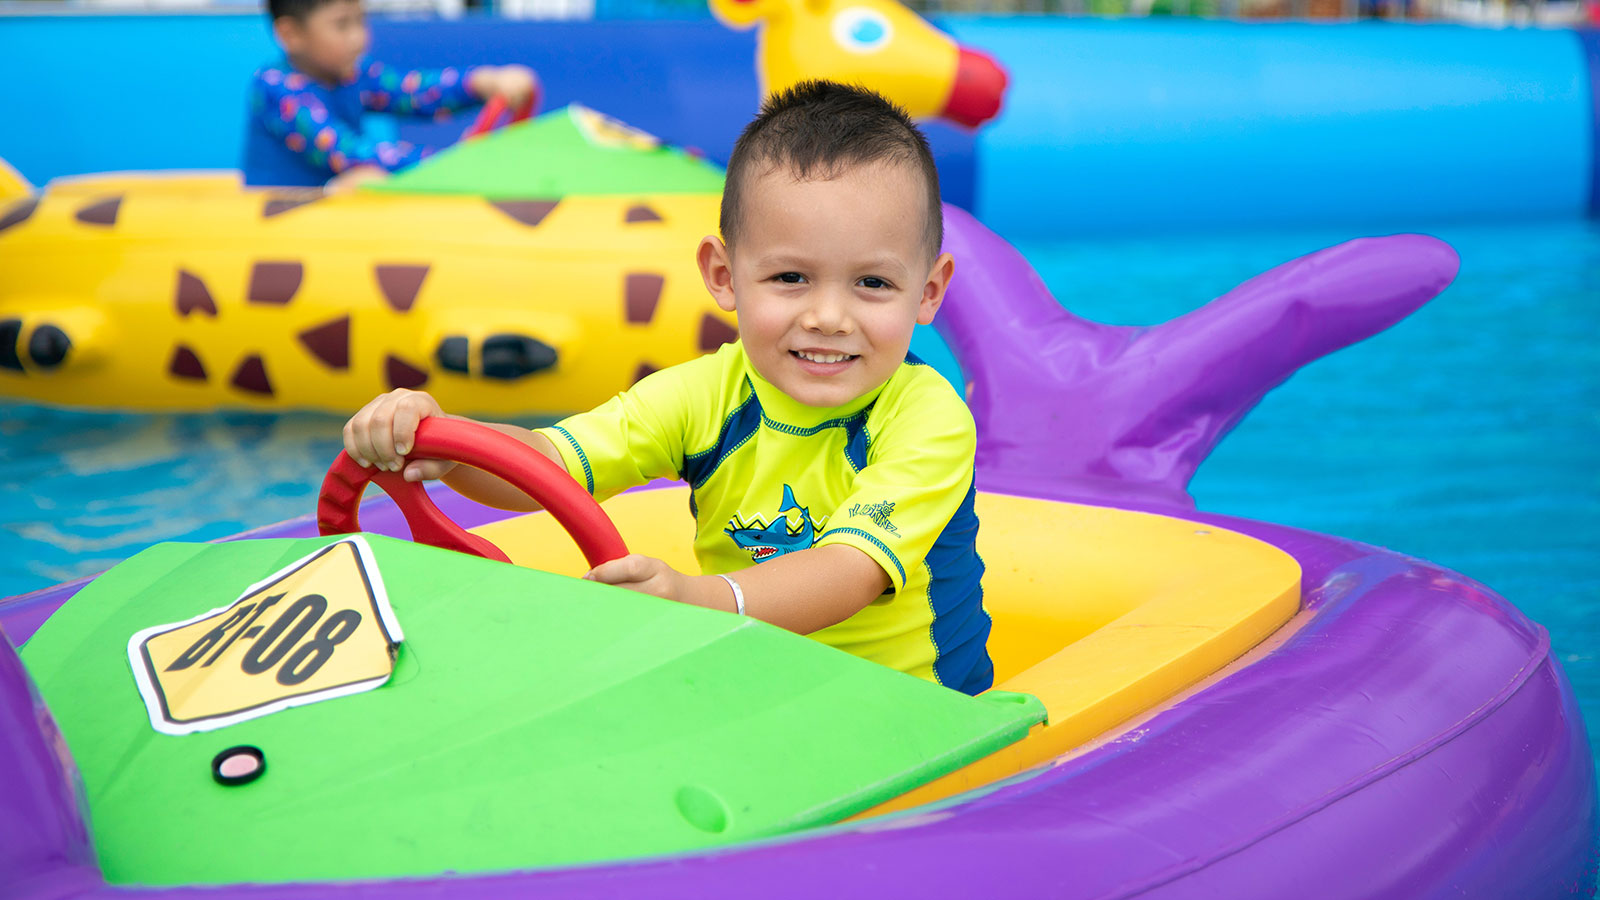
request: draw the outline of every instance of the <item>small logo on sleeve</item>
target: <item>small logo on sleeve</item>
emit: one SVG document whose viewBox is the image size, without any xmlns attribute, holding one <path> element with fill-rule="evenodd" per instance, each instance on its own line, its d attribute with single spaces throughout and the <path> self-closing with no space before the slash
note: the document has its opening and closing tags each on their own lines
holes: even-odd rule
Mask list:
<svg viewBox="0 0 1600 900">
<path fill-rule="evenodd" d="M 890 534 L 899 537 L 900 533 L 890 520 L 896 504 L 892 501 L 881 501 L 873 504 L 853 504 L 849 511 L 849 517 L 865 517 L 871 520 L 877 527 Z"/>
</svg>

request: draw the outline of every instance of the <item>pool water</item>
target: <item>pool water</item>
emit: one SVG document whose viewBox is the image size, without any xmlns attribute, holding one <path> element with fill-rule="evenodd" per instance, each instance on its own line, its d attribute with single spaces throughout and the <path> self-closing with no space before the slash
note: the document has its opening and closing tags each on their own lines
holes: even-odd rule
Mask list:
<svg viewBox="0 0 1600 900">
<path fill-rule="evenodd" d="M 1463 256 L 1461 275 L 1447 293 L 1389 332 L 1309 366 L 1265 399 L 1200 469 L 1191 490 L 1203 509 L 1353 538 L 1438 562 L 1488 584 L 1551 630 L 1553 647 L 1578 691 L 1591 729 L 1600 729 L 1600 413 L 1600 224 L 1576 223 L 1434 228 Z M 338 449 L 339 419 L 312 415 L 119 415 L 0 404 L 0 598 L 99 571 L 157 540 L 206 540 L 310 512 L 321 476 Z M 1181 314 L 1262 270 L 1350 236 L 1348 231 L 1326 230 L 1245 235 L 1025 243 L 1020 246 L 1062 302 L 1081 316 L 1118 324 L 1151 324 Z M 918 348 L 938 353 L 923 335 Z"/>
</svg>

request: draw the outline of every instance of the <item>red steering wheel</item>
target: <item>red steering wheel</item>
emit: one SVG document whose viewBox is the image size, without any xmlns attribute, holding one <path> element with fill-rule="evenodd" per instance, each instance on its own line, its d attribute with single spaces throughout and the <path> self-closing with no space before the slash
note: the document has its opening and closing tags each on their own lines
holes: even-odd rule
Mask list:
<svg viewBox="0 0 1600 900">
<path fill-rule="evenodd" d="M 500 126 L 502 116 L 508 111 L 508 103 L 503 97 L 496 95 L 486 101 L 473 123 L 462 135 L 461 140 L 469 140 L 483 135 Z M 534 89 L 528 98 L 512 110 L 508 124 L 528 119 L 538 107 L 541 94 L 539 86 L 535 85 Z"/>
<path fill-rule="evenodd" d="M 419 422 L 410 458 L 445 459 L 471 466 L 507 481 L 543 506 L 574 539 L 591 567 L 629 554 L 614 524 L 590 495 L 561 468 L 523 442 L 479 423 L 435 417 Z M 318 500 L 317 523 L 322 536 L 360 532 L 358 505 L 369 482 L 375 483 L 393 498 L 405 518 L 417 542 L 510 563 L 508 556 L 488 539 L 467 532 L 440 511 L 420 483 L 405 481 L 400 473 L 361 467 L 342 450 L 326 474 Z"/>
</svg>

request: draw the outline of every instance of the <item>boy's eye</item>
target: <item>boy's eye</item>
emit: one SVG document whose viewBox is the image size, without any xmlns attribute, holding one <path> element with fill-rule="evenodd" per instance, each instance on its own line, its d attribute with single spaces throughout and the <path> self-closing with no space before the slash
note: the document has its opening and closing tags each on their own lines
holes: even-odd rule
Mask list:
<svg viewBox="0 0 1600 900">
<path fill-rule="evenodd" d="M 873 276 L 868 276 L 861 279 L 859 282 L 863 287 L 874 290 L 885 289 L 890 287 L 889 283 L 881 278 Z"/>
<path fill-rule="evenodd" d="M 799 284 L 804 283 L 805 277 L 799 273 L 793 272 L 785 272 L 776 276 L 776 280 L 785 284 Z"/>
</svg>

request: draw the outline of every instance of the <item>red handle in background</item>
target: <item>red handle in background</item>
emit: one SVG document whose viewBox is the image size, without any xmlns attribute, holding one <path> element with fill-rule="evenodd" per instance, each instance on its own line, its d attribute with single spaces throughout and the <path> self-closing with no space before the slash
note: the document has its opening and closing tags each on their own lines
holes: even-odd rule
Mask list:
<svg viewBox="0 0 1600 900">
<path fill-rule="evenodd" d="M 509 105 L 504 97 L 496 95 L 486 102 L 473 123 L 462 136 L 463 140 L 475 138 L 487 133 L 497 127 L 500 119 L 506 112 Z M 536 85 L 531 94 L 511 113 L 510 122 L 515 123 L 529 118 L 537 108 L 540 97 L 540 88 Z"/>
<path fill-rule="evenodd" d="M 624 541 L 605 512 L 563 469 L 521 441 L 483 425 L 455 419 L 428 418 L 419 423 L 410 459 L 443 459 L 469 465 L 507 481 L 542 505 L 572 536 L 591 567 L 628 554 Z M 418 542 L 510 563 L 506 554 L 485 538 L 467 532 L 440 511 L 419 482 L 406 482 L 399 473 L 361 467 L 342 450 L 326 474 L 319 496 L 317 514 L 319 533 L 327 535 L 359 532 L 358 506 L 368 483 L 375 483 L 395 500 Z"/>
</svg>

